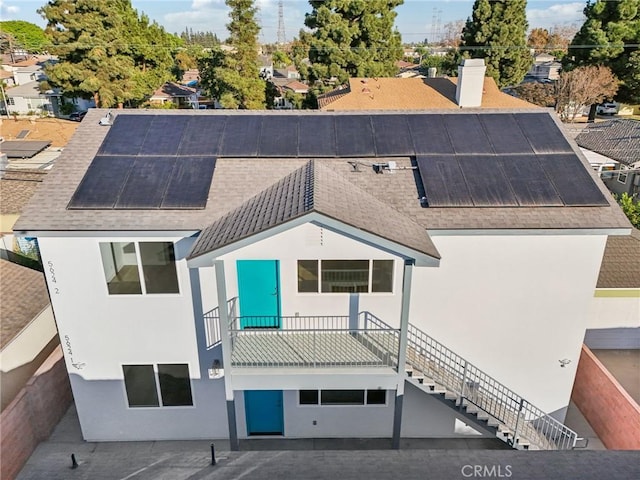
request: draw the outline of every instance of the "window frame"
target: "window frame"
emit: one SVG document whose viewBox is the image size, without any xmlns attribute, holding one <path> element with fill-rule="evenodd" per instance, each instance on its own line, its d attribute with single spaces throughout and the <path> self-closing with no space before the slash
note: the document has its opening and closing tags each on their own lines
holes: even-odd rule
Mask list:
<svg viewBox="0 0 640 480">
<path fill-rule="evenodd" d="M 125 403 L 127 409 L 139 410 L 142 409 L 150 409 L 167 408 L 171 409 L 182 408 L 187 408 L 191 409 L 196 407 L 194 396 L 193 381 L 191 374 L 191 368 L 189 363 L 166 363 L 140 363 L 120 364 L 120 370 L 122 373 L 122 383 Z M 159 365 L 182 365 L 186 366 L 188 374 L 189 388 L 191 399 L 191 405 L 165 405 L 161 390 L 159 372 Z M 148 405 L 134 406 L 130 405 L 128 393 L 126 385 L 124 370 L 126 366 L 152 366 L 153 376 L 155 384 L 156 397 L 159 405 Z"/>
<path fill-rule="evenodd" d="M 341 295 L 355 293 L 361 294 L 386 295 L 395 293 L 396 265 L 395 259 L 382 258 L 356 259 L 320 259 L 300 258 L 296 260 L 296 276 L 297 280 L 296 289 L 296 294 L 304 294 Z M 323 262 L 327 261 L 340 262 L 368 261 L 368 269 L 367 292 L 328 292 L 322 291 L 322 287 L 323 281 L 322 277 L 323 271 Z M 391 289 L 388 291 L 373 291 L 374 262 L 391 262 L 391 278 L 390 283 Z M 300 288 L 301 285 L 299 271 L 300 273 L 301 262 L 316 262 L 316 279 L 317 283 L 315 291 L 301 291 Z"/>
<path fill-rule="evenodd" d="M 621 165 L 617 177 L 617 181 L 622 184 L 626 184 L 629 172 L 628 172 L 626 167 Z"/>
<path fill-rule="evenodd" d="M 178 273 L 178 264 L 175 254 L 175 241 L 151 241 L 129 240 L 112 240 L 110 241 L 98 241 L 98 248 L 102 268 L 104 283 L 108 297 L 112 297 L 149 296 L 157 297 L 162 296 L 182 296 L 182 287 L 180 277 Z M 138 275 L 138 281 L 140 285 L 140 293 L 111 293 L 109 290 L 109 282 L 107 279 L 107 273 L 102 250 L 101 245 L 106 244 L 111 250 L 113 244 L 127 244 L 129 243 L 133 244 L 135 252 L 136 264 Z M 150 293 L 148 292 L 141 252 L 140 243 L 158 243 L 171 245 L 173 253 L 173 269 L 175 273 L 177 292 L 170 292 Z"/>
<path fill-rule="evenodd" d="M 297 397 L 297 407 L 310 407 L 314 408 L 319 407 L 327 408 L 338 407 L 387 407 L 389 404 L 388 394 L 386 389 L 347 389 L 299 389 Z M 332 391 L 330 390 L 362 391 L 363 393 L 363 403 L 322 403 L 322 391 Z M 302 391 L 315 391 L 317 395 L 317 403 L 301 403 L 300 395 Z M 378 391 L 384 392 L 384 403 L 369 403 L 368 400 L 369 392 L 380 392 Z"/>
</svg>

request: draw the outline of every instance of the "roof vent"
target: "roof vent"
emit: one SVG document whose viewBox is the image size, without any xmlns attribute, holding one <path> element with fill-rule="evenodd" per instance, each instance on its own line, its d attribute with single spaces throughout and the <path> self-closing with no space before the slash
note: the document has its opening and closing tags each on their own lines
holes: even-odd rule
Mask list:
<svg viewBox="0 0 640 480">
<path fill-rule="evenodd" d="M 109 110 L 105 116 L 100 119 L 99 124 L 99 125 L 104 126 L 110 126 L 112 125 L 113 117 L 110 110 Z"/>
<path fill-rule="evenodd" d="M 486 67 L 483 59 L 466 59 L 458 68 L 458 78 L 456 92 L 456 101 L 460 107 L 480 107 L 482 102 L 482 96 L 484 85 L 484 79 Z"/>
</svg>

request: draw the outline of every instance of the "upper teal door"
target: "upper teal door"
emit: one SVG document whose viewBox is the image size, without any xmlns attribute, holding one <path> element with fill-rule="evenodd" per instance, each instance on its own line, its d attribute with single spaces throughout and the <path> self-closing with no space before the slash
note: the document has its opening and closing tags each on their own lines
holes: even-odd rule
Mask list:
<svg viewBox="0 0 640 480">
<path fill-rule="evenodd" d="M 279 328 L 280 306 L 279 264 L 277 260 L 237 260 L 237 267 L 239 302 L 241 321 L 240 328 Z"/>
</svg>

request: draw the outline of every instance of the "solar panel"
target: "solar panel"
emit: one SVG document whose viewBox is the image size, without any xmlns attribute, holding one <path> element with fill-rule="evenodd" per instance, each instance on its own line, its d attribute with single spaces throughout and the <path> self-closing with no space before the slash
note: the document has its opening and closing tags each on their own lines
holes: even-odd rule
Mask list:
<svg viewBox="0 0 640 480">
<path fill-rule="evenodd" d="M 300 115 L 299 120 L 298 127 L 298 155 L 305 157 L 336 157 L 336 151 L 335 126 L 333 116 Z"/>
<path fill-rule="evenodd" d="M 256 156 L 262 120 L 262 115 L 229 115 L 226 123 L 220 150 L 221 156 L 240 157 L 249 157 Z"/>
<path fill-rule="evenodd" d="M 160 207 L 163 209 L 198 209 L 205 208 L 207 201 L 215 166 L 216 161 L 215 157 L 193 157 L 187 158 L 179 157 L 177 161 Z"/>
<path fill-rule="evenodd" d="M 558 192 L 565 205 L 570 206 L 605 206 L 609 204 L 577 156 L 570 154 L 560 154 L 558 155 L 539 155 L 538 159 L 543 169 Z"/>
<path fill-rule="evenodd" d="M 113 124 L 110 128 L 97 155 L 137 155 L 143 143 L 155 115 L 117 115 Z"/>
<path fill-rule="evenodd" d="M 533 153 L 531 146 L 519 126 L 512 114 L 484 114 L 479 116 L 481 122 L 496 153 L 500 154 Z"/>
<path fill-rule="evenodd" d="M 110 209 L 114 207 L 126 180 L 134 164 L 135 157 L 115 156 L 96 156 L 87 170 L 82 180 L 71 199 L 68 208 L 73 209 Z"/>
<path fill-rule="evenodd" d="M 370 115 L 335 115 L 335 123 L 337 150 L 337 155 L 341 157 L 349 157 L 376 156 Z"/>
<path fill-rule="evenodd" d="M 414 151 L 411 135 L 405 115 L 380 115 L 371 117 L 375 140 L 376 151 L 378 156 L 413 155 Z"/>
<path fill-rule="evenodd" d="M 465 114 L 457 115 L 444 115 L 444 123 L 454 148 L 456 154 L 493 154 L 494 151 L 480 122 L 478 115 L 471 115 Z"/>
<path fill-rule="evenodd" d="M 407 121 L 413 142 L 416 155 L 424 155 L 431 154 L 435 155 L 446 154 L 453 154 L 454 150 L 444 124 L 442 115 L 407 115 Z"/>
<path fill-rule="evenodd" d="M 522 114 L 515 114 L 516 120 L 535 152 L 540 154 L 551 153 L 571 153 L 572 149 L 562 133 L 548 113 L 530 113 Z"/>
<path fill-rule="evenodd" d="M 480 207 L 503 206 L 517 206 L 518 203 L 504 174 L 498 164 L 496 156 L 464 156 L 457 159 L 467 184 L 474 206 Z"/>
<path fill-rule="evenodd" d="M 506 156 L 498 158 L 498 163 L 502 168 L 520 206 L 562 206 L 563 203 L 550 180 L 546 175 L 535 155 Z"/>
<path fill-rule="evenodd" d="M 176 157 L 137 157 L 134 162 L 133 166 L 115 206 L 118 209 L 159 209 L 176 162 Z"/>
<path fill-rule="evenodd" d="M 198 115 L 191 117 L 182 137 L 178 152 L 179 155 L 217 155 L 219 151 L 219 146 L 228 116 L 218 115 Z"/>
<path fill-rule="evenodd" d="M 258 155 L 266 157 L 298 157 L 298 117 L 289 115 L 285 116 L 277 115 L 263 117 L 260 139 L 258 150 Z"/>
<path fill-rule="evenodd" d="M 457 161 L 454 157 L 440 156 L 419 156 L 416 158 L 427 199 L 428 205 L 432 207 L 469 207 L 474 205 L 469 190 Z"/>
<path fill-rule="evenodd" d="M 153 120 L 139 152 L 140 155 L 173 155 L 177 154 L 182 137 L 190 117 L 183 115 L 158 115 Z"/>
</svg>

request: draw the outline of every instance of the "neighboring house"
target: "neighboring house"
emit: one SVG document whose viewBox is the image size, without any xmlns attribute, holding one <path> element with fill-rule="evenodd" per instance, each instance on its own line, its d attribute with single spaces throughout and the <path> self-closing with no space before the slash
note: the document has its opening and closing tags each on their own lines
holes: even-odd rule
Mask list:
<svg viewBox="0 0 640 480">
<path fill-rule="evenodd" d="M 190 69 L 185 71 L 180 82 L 184 85 L 191 87 L 197 86 L 200 80 L 200 75 L 198 69 Z"/>
<path fill-rule="evenodd" d="M 529 79 L 533 79 L 539 82 L 558 80 L 562 66 L 561 62 L 557 61 L 554 56 L 544 53 L 542 53 L 535 56 L 534 61 L 526 76 Z"/>
<path fill-rule="evenodd" d="M 2 241 L 0 248 L 0 337 L 0 380 L 2 396 L 1 403 L 2 411 L 10 403 L 33 373 L 58 343 L 56 327 L 50 305 L 43 272 L 21 265 L 28 264 L 34 266 L 37 262 L 23 258 L 24 254 L 38 254 L 33 249 L 35 244 L 23 238 L 15 239 L 12 230 L 16 220 L 46 174 L 41 171 L 5 171 L 0 179 L 0 234 Z"/>
<path fill-rule="evenodd" d="M 5 104 L 8 115 L 24 115 L 31 114 L 52 116 L 56 114 L 57 110 L 57 104 L 52 101 L 51 97 L 40 91 L 40 81 L 31 81 L 31 82 L 16 86 L 5 90 L 6 100 Z"/>
<path fill-rule="evenodd" d="M 297 108 L 287 98 L 287 92 L 298 94 L 304 96 L 308 93 L 309 86 L 297 80 L 281 79 L 275 77 L 271 80 L 276 86 L 280 94 L 279 96 L 274 99 L 274 103 L 275 109 L 286 110 Z"/>
<path fill-rule="evenodd" d="M 388 78 L 350 78 L 348 86 L 339 88 L 318 97 L 318 106 L 320 110 L 336 111 L 347 110 L 398 110 L 402 111 L 432 109 L 458 109 L 462 106 L 457 99 L 459 78 Z M 484 69 L 482 75 L 474 87 L 476 95 L 472 104 L 463 106 L 489 108 L 536 108 L 534 105 L 501 92 L 492 78 L 488 77 L 484 78 Z"/>
<path fill-rule="evenodd" d="M 398 73 L 395 77 L 406 78 L 411 78 L 418 77 L 423 78 L 424 76 L 420 74 L 420 65 L 415 63 L 399 60 L 396 64 L 398 68 Z"/>
<path fill-rule="evenodd" d="M 282 78 L 291 80 L 295 80 L 300 79 L 300 75 L 297 69 L 294 65 L 290 65 L 285 68 L 281 69 L 275 69 L 273 73 L 273 78 Z"/>
<path fill-rule="evenodd" d="M 613 236 L 608 239 L 589 315 L 585 340 L 586 345 L 594 349 L 621 349 L 640 349 L 640 231 L 634 228 L 630 236 Z"/>
<path fill-rule="evenodd" d="M 592 163 L 597 162 L 599 168 L 602 172 L 602 178 L 606 186 L 615 194 L 627 193 L 631 195 L 640 194 L 640 121 L 628 119 L 614 119 L 590 124 L 576 137 L 576 142 L 592 159 Z M 588 152 L 593 152 L 607 158 L 609 160 L 596 160 Z"/>
<path fill-rule="evenodd" d="M 112 126 L 98 125 L 105 111 L 91 110 L 15 227 L 16 234 L 38 238 L 84 438 L 88 441 L 108 441 L 229 438 L 233 450 L 241 439 L 264 435 L 291 438 L 387 437 L 398 447 L 401 438 L 428 437 L 469 438 L 464 431 L 483 439 L 503 439 L 516 448 L 572 448 L 577 435 L 562 425 L 585 332 L 587 314 L 608 235 L 628 235 L 628 220 L 547 110 L 474 111 L 360 113 L 114 110 Z"/>
<path fill-rule="evenodd" d="M 196 88 L 184 86 L 174 82 L 166 82 L 152 94 L 149 100 L 151 104 L 160 105 L 168 103 L 172 103 L 178 108 L 189 108 L 198 109 L 199 104 L 198 102 L 199 96 Z"/>
</svg>

